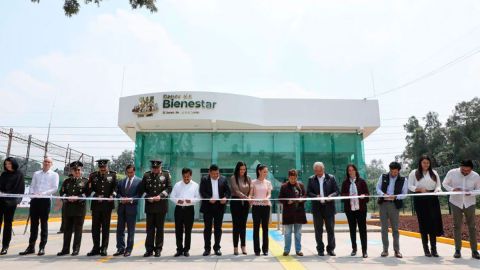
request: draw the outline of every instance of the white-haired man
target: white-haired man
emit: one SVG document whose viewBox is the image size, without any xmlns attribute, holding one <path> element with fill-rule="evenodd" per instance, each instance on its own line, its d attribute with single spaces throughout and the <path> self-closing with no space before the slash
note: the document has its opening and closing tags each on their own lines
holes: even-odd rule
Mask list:
<svg viewBox="0 0 480 270">
<path fill-rule="evenodd" d="M 328 243 L 326 247 L 327 255 L 334 256 L 336 255 L 334 251 L 335 247 L 334 225 L 335 221 L 335 205 L 334 200 L 322 199 L 321 198 L 327 198 L 337 196 L 339 192 L 335 177 L 332 175 L 325 172 L 325 165 L 321 162 L 314 162 L 313 169 L 315 174 L 308 179 L 307 196 L 313 198 L 318 198 L 320 199 L 312 201 L 312 212 L 314 221 L 315 235 L 318 256 L 324 256 L 324 252 L 325 248 L 322 237 L 323 235 L 323 228 L 324 222 L 326 227 Z"/>
</svg>

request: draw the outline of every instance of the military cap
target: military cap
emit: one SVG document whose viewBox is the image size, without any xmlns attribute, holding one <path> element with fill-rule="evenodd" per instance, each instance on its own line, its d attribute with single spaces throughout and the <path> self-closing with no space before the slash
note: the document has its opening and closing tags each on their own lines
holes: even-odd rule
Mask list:
<svg viewBox="0 0 480 270">
<path fill-rule="evenodd" d="M 83 167 L 83 163 L 79 161 L 74 161 L 70 163 L 69 166 L 70 168 L 74 168 Z"/>
<path fill-rule="evenodd" d="M 108 159 L 100 159 L 95 161 L 97 162 L 99 167 L 102 167 L 107 166 L 107 165 L 109 161 Z"/>
<path fill-rule="evenodd" d="M 150 161 L 151 163 L 151 167 L 160 167 L 162 163 L 162 161 L 160 160 L 152 160 Z"/>
</svg>

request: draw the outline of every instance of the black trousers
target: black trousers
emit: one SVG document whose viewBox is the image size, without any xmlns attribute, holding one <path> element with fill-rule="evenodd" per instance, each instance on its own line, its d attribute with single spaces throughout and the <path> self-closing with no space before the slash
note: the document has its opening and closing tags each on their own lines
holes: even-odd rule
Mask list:
<svg viewBox="0 0 480 270">
<path fill-rule="evenodd" d="M 12 234 L 12 224 L 14 216 L 16 209 L 16 205 L 13 206 L 9 205 L 8 206 L 4 200 L 0 199 L 0 232 L 2 228 L 2 223 L 3 225 L 3 231 L 2 248 L 8 248 L 11 240 Z"/>
<path fill-rule="evenodd" d="M 224 207 L 217 203 L 218 204 L 211 205 L 208 210 L 203 213 L 204 225 L 204 229 L 203 233 L 204 239 L 204 248 L 207 252 L 211 250 L 211 245 L 212 223 L 214 228 L 214 243 L 213 248 L 216 252 L 221 249 L 220 243 L 222 234 L 222 227 L 224 212 Z"/>
<path fill-rule="evenodd" d="M 47 198 L 33 198 L 30 202 L 30 209 L 29 211 L 31 223 L 30 230 L 29 247 L 34 248 L 38 237 L 39 224 L 41 229 L 40 238 L 40 242 L 39 247 L 40 249 L 45 248 L 47 242 L 48 236 L 48 222 L 51 204 L 51 200 Z"/>
<path fill-rule="evenodd" d="M 70 250 L 70 245 L 73 232 L 74 233 L 73 248 L 72 246 L 73 251 L 79 251 L 81 243 L 83 226 L 84 222 L 85 216 L 71 216 L 65 215 L 63 219 L 64 219 L 64 234 L 63 247 L 62 251 L 69 252 Z"/>
<path fill-rule="evenodd" d="M 145 243 L 146 251 L 148 252 L 152 252 L 155 250 L 161 251 L 163 247 L 164 237 L 164 225 L 165 217 L 166 213 L 147 213 L 147 234 Z"/>
<path fill-rule="evenodd" d="M 231 212 L 233 227 L 233 243 L 234 247 L 238 247 L 239 238 L 242 247 L 246 246 L 246 225 L 248 217 L 250 206 L 248 201 L 231 201 L 230 204 Z"/>
<path fill-rule="evenodd" d="M 109 239 L 110 227 L 112 208 L 107 210 L 92 210 L 92 228 L 93 250 L 97 251 L 101 249 L 108 249 Z"/>
<path fill-rule="evenodd" d="M 176 205 L 174 214 L 175 222 L 175 231 L 177 251 L 180 252 L 187 252 L 190 250 L 191 242 L 191 235 L 194 219 L 194 206 L 180 206 Z M 183 235 L 185 232 L 185 242 L 183 242 Z"/>
<path fill-rule="evenodd" d="M 321 211 L 313 211 L 313 216 L 315 232 L 315 237 L 317 245 L 317 252 L 324 252 L 325 246 L 323 240 L 323 225 L 325 224 L 327 235 L 328 243 L 326 247 L 327 252 L 334 250 L 336 245 L 335 243 L 334 228 L 335 220 L 334 215 L 327 215 Z"/>
<path fill-rule="evenodd" d="M 269 248 L 269 238 L 268 229 L 270 214 L 270 206 L 256 206 L 255 204 L 252 208 L 253 228 L 253 232 L 254 252 L 257 253 L 261 252 L 267 253 Z M 260 250 L 260 241 L 259 237 L 260 225 L 262 228 L 262 246 Z"/>
<path fill-rule="evenodd" d="M 352 250 L 357 250 L 356 235 L 356 231 L 358 225 L 362 249 L 363 254 L 367 251 L 367 232 L 366 219 L 367 213 L 366 211 L 362 211 L 356 210 L 358 211 L 345 211 L 347 218 L 349 226 L 350 235 L 352 246 Z"/>
</svg>

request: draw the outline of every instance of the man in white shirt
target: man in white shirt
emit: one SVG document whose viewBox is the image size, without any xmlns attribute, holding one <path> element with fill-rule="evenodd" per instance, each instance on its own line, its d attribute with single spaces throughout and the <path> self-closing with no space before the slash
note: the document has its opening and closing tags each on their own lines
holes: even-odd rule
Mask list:
<svg viewBox="0 0 480 270">
<path fill-rule="evenodd" d="M 454 258 L 461 258 L 462 236 L 463 215 L 465 215 L 466 221 L 468 227 L 469 233 L 470 244 L 472 252 L 472 258 L 480 259 L 480 256 L 477 249 L 477 244 L 475 223 L 476 197 L 467 192 L 480 191 L 480 177 L 477 173 L 473 171 L 473 162 L 470 160 L 463 160 L 461 164 L 460 168 L 450 170 L 445 177 L 443 184 L 444 188 L 448 191 L 454 191 L 465 192 L 468 194 L 451 195 L 449 200 L 452 212 L 454 227 L 455 250 Z"/>
<path fill-rule="evenodd" d="M 51 202 L 49 198 L 31 198 L 29 213 L 31 221 L 29 245 L 25 251 L 18 254 L 21 255 L 26 255 L 35 253 L 35 246 L 38 235 L 38 228 L 40 223 L 41 228 L 39 249 L 38 256 L 41 256 L 45 254 L 44 249 L 46 245 L 48 236 L 48 221 L 50 210 Z M 36 171 L 33 175 L 29 193 L 35 195 L 50 196 L 54 194 L 58 191 L 59 179 L 59 175 L 51 169 L 53 163 L 53 159 L 49 157 L 44 157 L 42 170 Z"/>
<path fill-rule="evenodd" d="M 174 256 L 178 257 L 182 255 L 189 258 L 189 251 L 191 243 L 191 235 L 194 219 L 194 205 L 200 198 L 198 184 L 192 181 L 192 170 L 188 168 L 182 168 L 182 176 L 183 180 L 176 183 L 173 188 L 170 198 L 171 201 L 176 204 L 174 215 L 175 221 L 175 231 L 177 251 Z M 183 234 L 185 231 L 185 241 L 183 244 Z"/>
</svg>

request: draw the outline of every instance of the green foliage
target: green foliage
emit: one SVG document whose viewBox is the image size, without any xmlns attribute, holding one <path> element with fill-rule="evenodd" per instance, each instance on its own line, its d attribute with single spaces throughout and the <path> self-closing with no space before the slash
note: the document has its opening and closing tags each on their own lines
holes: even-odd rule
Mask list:
<svg viewBox="0 0 480 270">
<path fill-rule="evenodd" d="M 133 151 L 129 150 L 124 150 L 117 158 L 113 158 L 113 159 L 110 165 L 110 169 L 123 174 L 127 165 L 132 164 L 134 164 L 134 156 Z"/>
<path fill-rule="evenodd" d="M 144 7 L 153 13 L 157 11 L 157 8 L 155 4 L 156 0 L 129 0 L 130 5 L 133 9 L 142 8 Z M 80 10 L 80 0 L 64 0 L 64 3 L 63 8 L 66 16 L 70 17 L 73 15 L 77 15 Z M 99 6 L 102 0 L 84 0 L 84 4 L 88 4 L 93 3 Z M 30 0 L 33 2 L 38 3 L 41 1 L 39 0 Z"/>
<path fill-rule="evenodd" d="M 429 155 L 432 159 L 434 167 L 446 166 L 457 163 L 463 159 L 467 159 L 480 160 L 480 98 L 474 98 L 473 100 L 457 104 L 453 113 L 447 121 L 446 125 L 442 124 L 439 119 L 438 113 L 434 112 L 430 112 L 422 119 L 425 124 L 421 125 L 417 118 L 412 115 L 404 126 L 407 133 L 406 139 L 407 145 L 402 156 L 412 169 L 416 167 L 416 163 L 419 157 L 424 154 Z"/>
</svg>

